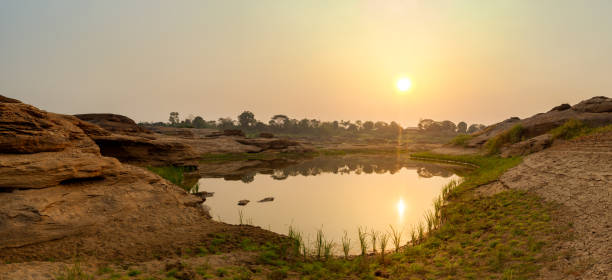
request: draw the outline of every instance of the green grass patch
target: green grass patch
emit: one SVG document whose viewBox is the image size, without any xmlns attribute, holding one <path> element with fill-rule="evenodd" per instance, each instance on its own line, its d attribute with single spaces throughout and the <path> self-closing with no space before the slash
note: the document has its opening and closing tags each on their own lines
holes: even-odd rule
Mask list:
<svg viewBox="0 0 612 280">
<path fill-rule="evenodd" d="M 566 122 L 562 125 L 558 127 L 553 129 L 549 133 L 553 135 L 553 139 L 563 139 L 568 140 L 587 135 L 612 131 L 612 125 L 603 126 L 599 127 L 591 127 L 579 120 L 571 119 Z"/>
<path fill-rule="evenodd" d="M 472 135 L 462 134 L 461 134 L 452 139 L 450 143 L 453 145 L 457 146 L 466 147 L 468 142 L 474 137 Z"/>
<path fill-rule="evenodd" d="M 169 166 L 156 167 L 148 166 L 147 169 L 152 172 L 158 175 L 176 185 L 188 191 L 194 186 L 186 184 L 184 180 L 185 178 L 184 173 L 190 171 L 194 169 L 193 167 Z"/>
<path fill-rule="evenodd" d="M 525 131 L 521 124 L 517 124 L 511 128 L 490 139 L 485 143 L 484 147 L 486 150 L 488 155 L 493 155 L 499 153 L 502 146 L 509 144 L 513 144 L 524 140 L 524 135 Z"/>
</svg>

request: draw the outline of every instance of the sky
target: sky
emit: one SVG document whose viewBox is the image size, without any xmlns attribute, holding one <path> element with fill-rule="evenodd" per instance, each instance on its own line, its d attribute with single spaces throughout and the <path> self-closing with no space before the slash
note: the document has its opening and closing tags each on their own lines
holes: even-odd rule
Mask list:
<svg viewBox="0 0 612 280">
<path fill-rule="evenodd" d="M 405 126 L 413 126 L 422 118 L 489 124 L 514 116 L 524 118 L 563 103 L 573 104 L 593 96 L 609 96 L 612 89 L 612 1 L 521 0 L 409 1 L 390 0 L 350 1 L 223 0 L 215 1 L 110 0 L 102 1 L 66 0 L 58 1 L 0 0 L 0 94 L 18 99 L 48 111 L 67 114 L 90 113 L 113 113 L 125 115 L 137 121 L 167 121 L 169 112 L 178 111 L 182 118 L 191 115 L 209 120 L 224 117 L 234 118 L 244 110 L 252 111 L 256 118 L 265 122 L 274 114 L 284 114 L 297 119 L 396 121 Z M 409 92 L 400 94 L 395 85 L 399 77 L 409 77 L 414 85 Z"/>
</svg>

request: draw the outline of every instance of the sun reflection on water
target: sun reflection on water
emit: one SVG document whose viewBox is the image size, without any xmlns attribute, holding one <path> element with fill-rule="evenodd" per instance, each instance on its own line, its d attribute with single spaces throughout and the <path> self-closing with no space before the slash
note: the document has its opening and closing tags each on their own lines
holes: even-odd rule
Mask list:
<svg viewBox="0 0 612 280">
<path fill-rule="evenodd" d="M 406 206 L 403 200 L 403 198 L 400 198 L 396 206 L 397 207 L 398 215 L 398 216 L 400 223 L 403 222 L 404 215 Z"/>
</svg>

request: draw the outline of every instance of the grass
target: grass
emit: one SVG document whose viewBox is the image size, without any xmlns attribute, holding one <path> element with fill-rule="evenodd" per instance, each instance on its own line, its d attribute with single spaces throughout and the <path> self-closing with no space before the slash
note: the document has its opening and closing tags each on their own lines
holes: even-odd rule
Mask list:
<svg viewBox="0 0 612 280">
<path fill-rule="evenodd" d="M 568 140 L 587 135 L 612 131 L 612 125 L 603 126 L 594 128 L 587 125 L 582 122 L 581 120 L 571 119 L 566 122 L 562 125 L 558 127 L 553 129 L 549 133 L 553 135 L 553 139 L 561 139 Z"/>
<path fill-rule="evenodd" d="M 64 267 L 55 277 L 55 279 L 60 280 L 87 280 L 94 279 L 94 277 L 88 274 L 83 271 L 80 265 L 81 264 L 77 262 L 71 267 Z"/>
<path fill-rule="evenodd" d="M 484 147 L 486 150 L 488 155 L 494 155 L 499 153 L 502 146 L 509 144 L 513 144 L 524 140 L 524 136 L 525 130 L 521 124 L 517 124 L 511 128 L 490 139 L 485 143 Z"/>
<path fill-rule="evenodd" d="M 457 146 L 466 147 L 469 141 L 470 140 L 474 137 L 473 136 L 466 134 L 462 134 L 453 138 L 450 143 L 453 145 Z"/>
<path fill-rule="evenodd" d="M 148 166 L 147 169 L 152 172 L 158 175 L 176 185 L 186 190 L 186 191 L 190 191 L 193 187 L 192 185 L 188 185 L 184 183 L 184 173 L 193 169 L 189 167 L 173 166 L 166 166 L 158 167 Z"/>
</svg>

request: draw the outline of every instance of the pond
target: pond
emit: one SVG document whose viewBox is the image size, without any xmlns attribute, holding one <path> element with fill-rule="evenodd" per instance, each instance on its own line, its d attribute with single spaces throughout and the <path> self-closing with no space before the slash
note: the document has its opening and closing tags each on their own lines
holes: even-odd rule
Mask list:
<svg viewBox="0 0 612 280">
<path fill-rule="evenodd" d="M 215 193 L 203 203 L 210 208 L 210 213 L 213 219 L 232 224 L 249 224 L 287 235 L 290 225 L 302 233 L 306 241 L 314 242 L 317 230 L 322 229 L 326 239 L 335 241 L 338 252 L 345 230 L 352 242 L 351 254 L 359 254 L 357 227 L 367 228 L 367 232 L 390 232 L 390 225 L 404 232 L 402 244 L 409 240 L 408 234 L 411 227 L 422 221 L 425 212 L 433 207 L 433 200 L 438 197 L 443 186 L 453 179 L 459 179 L 457 173 L 466 170 L 461 167 L 416 161 L 398 156 L 336 156 L 334 157 L 321 157 L 281 167 L 253 168 L 238 168 L 228 176 L 213 176 L 222 178 L 201 178 L 198 183 L 198 190 Z M 250 200 L 245 206 L 238 205 L 239 200 Z"/>
</svg>

